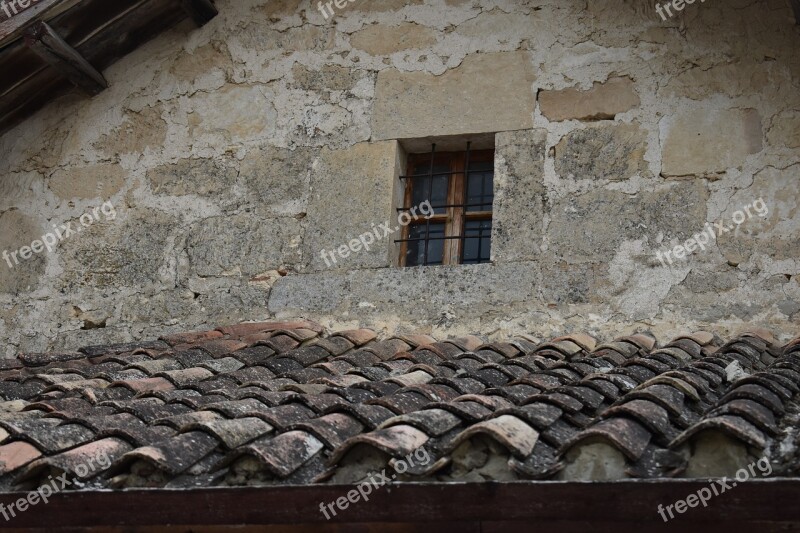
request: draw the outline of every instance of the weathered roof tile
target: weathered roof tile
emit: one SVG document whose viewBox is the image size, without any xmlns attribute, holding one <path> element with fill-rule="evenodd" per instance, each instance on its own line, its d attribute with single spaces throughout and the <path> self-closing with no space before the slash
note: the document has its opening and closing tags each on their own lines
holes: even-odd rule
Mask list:
<svg viewBox="0 0 800 533">
<path fill-rule="evenodd" d="M 741 335 L 724 344 L 710 332 L 675 337 L 661 349 L 651 334 L 639 333 L 604 343 L 581 333 L 542 341 L 528 338 L 491 342 L 470 336 L 440 341 L 424 334 L 379 339 L 372 330 L 355 330 L 327 335 L 315 324 L 298 321 L 278 323 L 255 323 L 162 337 L 162 341 L 95 346 L 50 357 L 22 357 L 0 370 L 0 483 L 12 488 L 12 473 L 24 472 L 25 484 L 52 467 L 76 474 L 78 460 L 93 450 L 108 449 L 117 459 L 113 467 L 91 478 L 97 486 L 154 486 L 182 488 L 223 483 L 306 483 L 358 476 L 357 455 L 372 448 L 391 467 L 421 445 L 433 460 L 405 471 L 405 476 L 449 479 L 456 449 L 477 446 L 489 453 L 502 453 L 507 478 L 549 479 L 558 474 L 565 451 L 603 441 L 625 456 L 627 476 L 669 476 L 683 471 L 685 441 L 704 431 L 723 432 L 735 441 L 766 449 L 781 436 L 781 429 L 797 409 L 796 397 L 800 388 L 800 342 L 778 347 L 773 336 Z M 728 367 L 735 360 L 747 374 L 743 378 L 731 373 Z M 340 477 L 336 468 L 355 469 Z M 360 451 L 342 462 L 356 446 Z M 333 469 L 324 470 L 328 457 Z"/>
</svg>

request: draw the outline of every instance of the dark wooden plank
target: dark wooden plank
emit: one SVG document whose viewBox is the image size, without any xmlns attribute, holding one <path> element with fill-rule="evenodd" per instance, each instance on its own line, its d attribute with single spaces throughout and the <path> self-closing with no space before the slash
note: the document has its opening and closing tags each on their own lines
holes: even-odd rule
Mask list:
<svg viewBox="0 0 800 533">
<path fill-rule="evenodd" d="M 218 11 L 211 0 L 182 0 L 183 7 L 198 27 L 202 27 L 211 20 L 218 14 Z"/>
<path fill-rule="evenodd" d="M 419 533 L 426 530 L 422 529 L 420 524 L 408 523 L 361 523 L 356 526 L 349 524 L 316 524 L 238 526 L 193 526 L 189 529 L 185 526 L 163 526 L 76 528 L 59 528 L 54 525 L 47 528 L 38 528 L 24 529 L 3 527 L 4 533 L 51 533 L 55 532 L 68 533 L 355 533 Z M 435 533 L 481 533 L 481 523 L 475 523 L 454 522 L 445 524 L 437 524 Z M 515 531 L 527 531 L 526 527 Z"/>
<path fill-rule="evenodd" d="M 800 0 L 790 0 L 791 5 L 794 12 L 795 17 L 796 21 L 796 24 L 800 25 Z"/>
<path fill-rule="evenodd" d="M 90 40 L 96 33 L 120 18 L 128 16 L 139 5 L 145 0 L 115 0 L 111 2 L 100 0 L 83 0 L 78 8 L 55 17 L 47 23 L 72 46 L 77 49 L 82 44 Z M 172 4 L 177 4 L 176 0 L 171 0 Z"/>
<path fill-rule="evenodd" d="M 564 521 L 481 522 L 481 533 L 517 533 L 521 532 L 548 533 L 647 533 L 651 532 L 684 533 L 710 533 L 715 532 L 736 533 L 741 531 L 741 522 L 691 523 L 683 522 L 678 525 L 659 521 L 643 521 L 631 523 L 620 521 L 614 521 L 612 516 L 608 520 L 598 521 L 562 520 Z M 763 522 L 750 522 L 747 529 L 756 532 L 797 531 L 797 525 L 789 523 Z"/>
<path fill-rule="evenodd" d="M 97 0 L 85 0 L 72 9 L 52 18 L 49 23 L 73 48 L 100 71 L 156 36 L 188 18 L 180 3 L 174 0 Z M 47 74 L 48 81 L 55 71 L 44 63 L 24 45 L 20 47 L 17 41 L 12 47 L 24 51 L 24 57 L 20 56 L 21 52 L 5 53 L 8 47 L 2 49 L 0 57 L 0 71 L 4 71 L 3 90 L 0 94 L 0 134 L 4 133 L 45 105 L 49 100 L 64 93 L 64 84 L 47 85 L 53 92 L 48 96 L 33 82 L 41 79 L 43 69 Z M 34 69 L 34 65 L 45 65 L 44 69 L 40 68 Z M 32 64 L 25 62 L 31 58 L 36 61 Z M 6 66 L 13 66 L 13 70 L 5 71 Z M 72 84 L 66 81 L 67 90 Z M 24 102 L 24 106 L 19 108 L 20 102 Z"/>
<path fill-rule="evenodd" d="M 173 0 L 142 0 L 122 16 L 108 22 L 89 39 L 82 43 L 75 44 L 75 48 L 96 67 L 103 70 L 118 60 L 188 17 L 181 7 L 180 3 Z"/>
<path fill-rule="evenodd" d="M 714 532 L 735 533 L 740 531 L 740 523 L 724 522 L 691 526 L 682 525 L 679 531 L 667 525 L 653 523 L 629 524 L 611 521 L 599 522 L 537 522 L 471 522 L 437 523 L 433 525 L 414 523 L 300 524 L 269 526 L 193 526 L 189 529 L 185 526 L 168 526 L 77 528 L 59 528 L 54 526 L 34 529 L 4 528 L 5 533 L 222 533 L 419 533 L 433 530 L 437 533 L 633 533 L 665 532 L 694 533 L 710 533 Z M 757 523 L 747 524 L 753 532 L 797 531 L 797 524 L 785 523 Z"/>
<path fill-rule="evenodd" d="M 710 482 L 699 480 L 660 480 L 589 483 L 552 482 L 398 484 L 372 491 L 368 499 L 351 504 L 327 520 L 320 511 L 320 505 L 345 497 L 353 486 L 271 486 L 246 488 L 229 488 L 62 492 L 51 496 L 48 504 L 18 514 L 3 525 L 8 528 L 47 527 L 57 523 L 62 527 L 140 526 L 169 524 L 214 526 L 219 525 L 460 522 L 526 522 L 532 524 L 554 522 L 618 523 L 629 527 L 644 523 L 659 525 L 663 522 L 658 513 L 658 505 L 667 506 L 709 487 Z M 712 529 L 721 523 L 742 525 L 762 522 L 766 524 L 800 523 L 800 507 L 796 503 L 800 479 L 766 479 L 749 481 L 711 498 L 705 507 L 688 508 L 667 524 L 679 532 L 688 525 L 705 524 Z M 0 494 L 0 503 L 7 506 L 26 494 Z"/>
<path fill-rule="evenodd" d="M 75 91 L 74 85 L 50 68 L 45 68 L 16 86 L 0 98 L 0 135 L 34 113 L 48 102 L 70 91 Z"/>
<path fill-rule="evenodd" d="M 39 21 L 25 31 L 25 41 L 27 46 L 64 76 L 88 94 L 94 96 L 107 88 L 108 84 L 104 77 L 82 56 L 56 33 L 47 23 Z"/>
<path fill-rule="evenodd" d="M 40 58 L 25 45 L 23 40 L 17 40 L 12 44 L 0 50 L 0 70 L 3 74 L 0 78 L 0 101 L 3 101 L 4 96 L 15 87 L 40 71 L 49 67 Z"/>
</svg>

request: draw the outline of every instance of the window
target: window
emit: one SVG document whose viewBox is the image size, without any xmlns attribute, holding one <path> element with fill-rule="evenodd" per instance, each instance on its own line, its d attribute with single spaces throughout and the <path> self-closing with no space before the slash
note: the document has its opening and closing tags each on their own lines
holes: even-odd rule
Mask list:
<svg viewBox="0 0 800 533">
<path fill-rule="evenodd" d="M 494 150 L 471 151 L 468 143 L 466 152 L 448 152 L 436 153 L 434 144 L 429 154 L 409 154 L 407 176 L 400 176 L 405 182 L 404 212 L 429 200 L 435 214 L 428 219 L 419 219 L 404 228 L 400 249 L 400 266 L 471 264 L 488 263 L 490 259 L 491 245 L 494 163 Z"/>
</svg>

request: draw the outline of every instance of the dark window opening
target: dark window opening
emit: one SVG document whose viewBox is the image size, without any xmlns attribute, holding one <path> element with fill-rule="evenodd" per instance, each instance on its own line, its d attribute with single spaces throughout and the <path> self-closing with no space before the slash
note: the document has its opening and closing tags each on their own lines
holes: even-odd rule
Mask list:
<svg viewBox="0 0 800 533">
<path fill-rule="evenodd" d="M 433 209 L 433 216 L 427 219 L 419 218 L 403 229 L 402 239 L 395 241 L 401 245 L 400 266 L 444 265 L 489 263 L 491 255 L 491 243 L 494 165 L 494 150 L 471 151 L 468 142 L 466 151 L 437 153 L 434 144 L 430 153 L 409 155 L 407 175 L 401 177 L 405 183 L 404 207 L 400 210 L 407 212 L 428 200 Z"/>
</svg>

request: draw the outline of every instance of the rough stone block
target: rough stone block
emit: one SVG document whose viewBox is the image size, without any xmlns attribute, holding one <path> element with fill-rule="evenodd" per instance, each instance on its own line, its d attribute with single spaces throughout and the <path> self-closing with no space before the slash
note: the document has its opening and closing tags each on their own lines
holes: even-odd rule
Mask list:
<svg viewBox="0 0 800 533">
<path fill-rule="evenodd" d="M 579 120 L 597 120 L 612 119 L 618 114 L 626 112 L 639 106 L 640 100 L 635 90 L 633 81 L 627 77 L 614 77 L 603 83 L 594 82 L 592 89 L 582 90 L 574 88 L 553 91 L 549 90 L 544 90 L 539 93 L 538 99 L 542 114 L 550 121 Z"/>
<path fill-rule="evenodd" d="M 255 86 L 241 86 L 230 84 L 213 93 L 198 93 L 190 99 L 192 111 L 189 115 L 189 127 L 192 137 L 205 135 L 220 136 L 228 141 L 258 138 L 275 128 L 277 113 L 270 98 L 265 95 L 263 88 Z"/>
<path fill-rule="evenodd" d="M 159 104 L 145 108 L 139 112 L 130 112 L 122 123 L 107 134 L 102 136 L 94 145 L 96 149 L 112 157 L 131 153 L 136 154 L 144 152 L 148 148 L 155 151 L 163 147 L 167 134 L 167 122 L 162 118 L 163 106 Z"/>
<path fill-rule="evenodd" d="M 679 74 L 670 80 L 662 92 L 666 96 L 686 97 L 695 100 L 703 100 L 714 94 L 722 94 L 734 97 L 750 94 L 757 95 L 770 85 L 770 79 L 769 70 L 765 68 L 764 64 L 756 61 L 744 60 L 717 65 L 710 68 L 706 65 L 697 66 Z"/>
<path fill-rule="evenodd" d="M 113 164 L 100 164 L 84 167 L 70 167 L 66 169 L 58 169 L 49 180 L 50 189 L 60 198 L 64 200 L 81 199 L 91 199 L 98 198 L 106 201 L 121 190 L 124 185 L 127 173 L 121 166 Z"/>
<path fill-rule="evenodd" d="M 676 183 L 664 189 L 641 192 L 634 196 L 618 191 L 598 189 L 579 196 L 562 199 L 553 206 L 547 236 L 551 253 L 556 257 L 572 262 L 598 261 L 609 262 L 625 240 L 637 240 L 646 237 L 654 247 L 659 233 L 663 233 L 665 241 L 675 238 L 685 240 L 695 233 L 703 230 L 706 220 L 706 204 L 708 193 L 703 182 L 696 180 Z M 659 251 L 654 248 L 653 254 Z"/>
<path fill-rule="evenodd" d="M 171 215 L 152 209 L 124 213 L 118 210 L 114 220 L 108 220 L 100 213 L 100 220 L 60 242 L 60 263 L 65 266 L 63 283 L 66 290 L 74 291 L 86 287 L 96 290 L 111 290 L 126 287 L 141 288 L 169 281 L 171 276 L 166 268 L 170 251 L 172 234 L 176 226 L 176 219 Z M 73 223 L 73 230 L 81 225 L 76 219 Z"/>
<path fill-rule="evenodd" d="M 511 264 L 495 265 L 490 264 L 409 268 L 371 269 L 286 276 L 277 281 L 273 287 L 269 303 L 269 311 L 286 317 L 306 313 L 333 313 L 337 316 L 374 321 L 380 317 L 392 317 L 418 324 L 443 324 L 451 321 L 458 324 L 458 314 L 471 319 L 480 316 L 502 315 L 515 306 L 522 304 L 530 306 L 537 299 L 535 288 L 540 273 L 535 262 L 520 262 Z"/>
<path fill-rule="evenodd" d="M 11 209 L 0 214 L 0 255 L 0 288 L 0 294 L 6 293 L 14 296 L 34 290 L 38 287 L 40 279 L 45 271 L 47 261 L 46 257 L 47 251 L 35 254 L 31 252 L 29 259 L 25 259 L 18 253 L 22 246 L 30 247 L 34 240 L 39 240 L 49 228 L 30 216 L 24 214 L 16 209 Z"/>
<path fill-rule="evenodd" d="M 358 83 L 361 80 L 368 76 L 366 72 L 347 68 L 336 65 L 324 65 L 320 70 L 313 70 L 304 65 L 298 63 L 293 67 L 292 72 L 294 80 L 294 86 L 304 90 L 323 93 L 335 91 L 348 91 L 353 89 Z"/>
<path fill-rule="evenodd" d="M 757 111 L 753 109 L 733 109 L 723 110 L 701 109 L 681 110 L 673 116 L 664 118 L 661 123 L 662 153 L 662 175 L 666 177 L 694 176 L 711 176 L 742 165 L 748 156 L 761 151 L 763 134 L 761 120 Z"/>
<path fill-rule="evenodd" d="M 284 149 L 265 145 L 248 151 L 241 163 L 239 176 L 249 192 L 245 199 L 256 204 L 259 208 L 278 215 L 296 215 L 306 212 L 310 190 L 310 179 L 313 165 L 319 152 L 315 149 L 305 148 L 298 148 L 294 150 Z"/>
<path fill-rule="evenodd" d="M 231 38 L 229 45 L 234 61 L 242 60 L 254 51 L 262 52 L 267 51 L 279 51 L 288 53 L 302 51 L 322 51 L 332 49 L 335 42 L 336 32 L 334 27 L 322 27 L 311 25 L 290 28 L 284 31 L 274 28 L 275 24 L 265 21 L 252 21 L 239 30 L 238 30 L 235 37 Z"/>
<path fill-rule="evenodd" d="M 555 170 L 562 178 L 623 180 L 645 173 L 648 167 L 644 157 L 647 147 L 645 133 L 635 124 L 604 124 L 574 131 L 566 135 L 555 147 Z"/>
<path fill-rule="evenodd" d="M 525 130 L 523 131 L 498 133 L 495 142 L 495 167 L 494 190 L 495 194 L 493 220 L 492 245 L 492 257 L 495 262 L 504 262 L 536 259 L 540 254 L 540 246 L 544 213 L 544 168 L 547 134 L 546 130 Z"/>
<path fill-rule="evenodd" d="M 217 276 L 254 276 L 287 265 L 293 265 L 300 261 L 300 245 L 303 231 L 300 221 L 293 217 L 270 218 L 266 219 L 255 213 L 245 213 L 232 216 L 208 218 L 195 224 L 190 230 L 187 240 L 187 250 L 191 273 L 202 277 Z"/>
<path fill-rule="evenodd" d="M 379 140 L 518 130 L 531 128 L 534 104 L 532 85 L 535 78 L 530 57 L 527 51 L 469 55 L 460 66 L 439 76 L 421 72 L 403 72 L 393 69 L 384 70 L 378 76 L 372 126 L 374 139 Z M 503 84 L 495 83 L 502 78 Z"/>
<path fill-rule="evenodd" d="M 574 264 L 549 258 L 545 258 L 541 261 L 542 277 L 540 292 L 545 303 L 558 305 L 571 304 L 590 304 L 595 305 L 607 303 L 606 299 L 599 290 L 608 283 L 608 264 L 604 262 Z"/>
<path fill-rule="evenodd" d="M 225 43 L 221 42 L 213 42 L 199 47 L 190 53 L 185 51 L 179 56 L 175 60 L 169 70 L 179 81 L 187 82 L 191 82 L 203 76 L 207 75 L 217 69 L 229 70 L 232 66 L 229 52 Z"/>
<path fill-rule="evenodd" d="M 396 142 L 361 143 L 344 150 L 322 150 L 319 160 L 314 166 L 312 174 L 311 194 L 308 207 L 307 230 L 303 245 L 305 260 L 311 270 L 324 270 L 332 268 L 371 268 L 391 265 L 389 251 L 392 247 L 393 240 L 399 238 L 399 232 L 378 240 L 369 251 L 348 252 L 348 257 L 336 256 L 336 264 L 329 258 L 327 262 L 320 256 L 323 250 L 331 252 L 388 221 L 393 229 L 397 224 L 397 215 L 393 210 L 393 190 L 398 174 L 398 146 Z"/>
<path fill-rule="evenodd" d="M 408 6 L 424 5 L 424 0 L 374 0 L 370 2 L 357 2 L 347 9 L 351 9 L 360 12 L 374 13 L 393 12 L 398 11 Z"/>
<path fill-rule="evenodd" d="M 345 273 L 331 272 L 321 272 L 313 274 L 290 275 L 280 279 L 274 284 L 269 300 L 269 311 L 275 313 L 285 312 L 290 314 L 300 310 L 318 313 L 326 313 L 336 310 L 349 295 Z"/>
<path fill-rule="evenodd" d="M 413 23 L 403 23 L 397 26 L 372 25 L 358 31 L 351 35 L 350 40 L 352 46 L 357 49 L 362 50 L 373 56 L 379 56 L 388 55 L 405 50 L 414 49 L 425 49 L 436 43 L 436 34 L 432 29 Z"/>
<path fill-rule="evenodd" d="M 726 226 L 734 228 L 730 231 L 723 233 L 717 237 L 718 246 L 726 260 L 733 265 L 744 263 L 754 256 L 775 261 L 786 261 L 783 267 L 776 265 L 772 274 L 798 274 L 796 265 L 800 246 L 800 207 L 797 200 L 800 189 L 798 182 L 799 165 L 794 165 L 782 170 L 770 167 L 756 174 L 750 187 L 736 192 L 728 203 L 728 207 L 719 218 Z M 745 207 L 750 207 L 750 214 L 746 213 Z M 756 207 L 761 209 L 762 216 L 757 212 Z M 755 204 L 759 199 L 764 202 Z"/>
<path fill-rule="evenodd" d="M 175 163 L 158 166 L 147 171 L 146 177 L 154 194 L 175 196 L 192 195 L 214 198 L 230 191 L 236 182 L 237 176 L 236 168 L 231 165 L 230 161 L 225 161 L 221 159 L 182 159 Z"/>
<path fill-rule="evenodd" d="M 784 146 L 788 148 L 800 148 L 800 112 L 796 111 L 785 111 L 773 118 L 772 124 L 767 134 L 768 142 L 774 146 Z"/>
</svg>

